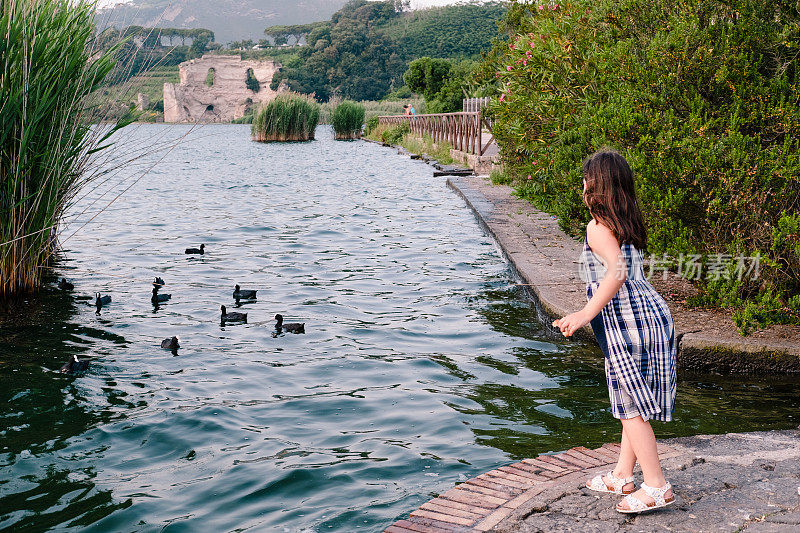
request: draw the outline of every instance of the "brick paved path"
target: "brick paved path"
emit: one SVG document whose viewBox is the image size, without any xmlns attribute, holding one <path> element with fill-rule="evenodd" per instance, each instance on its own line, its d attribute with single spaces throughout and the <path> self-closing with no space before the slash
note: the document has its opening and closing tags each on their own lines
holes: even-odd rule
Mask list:
<svg viewBox="0 0 800 533">
<path fill-rule="evenodd" d="M 482 532 L 491 530 L 515 511 L 524 507 L 535 507 L 535 503 L 544 492 L 562 487 L 564 483 L 585 479 L 592 476 L 597 471 L 606 471 L 617 461 L 619 444 L 606 444 L 594 450 L 583 447 L 577 447 L 555 455 L 541 455 L 534 459 L 528 459 L 495 469 L 460 484 L 412 512 L 408 519 L 399 521 L 386 529 L 386 533 L 433 533 L 471 531 Z M 659 455 L 664 459 L 674 456 L 675 452 L 667 446 L 659 445 Z"/>
</svg>

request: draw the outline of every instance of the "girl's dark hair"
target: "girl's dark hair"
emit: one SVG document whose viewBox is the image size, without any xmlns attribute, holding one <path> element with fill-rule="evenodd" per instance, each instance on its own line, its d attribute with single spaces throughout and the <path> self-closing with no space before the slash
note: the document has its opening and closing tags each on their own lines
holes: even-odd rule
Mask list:
<svg viewBox="0 0 800 533">
<path fill-rule="evenodd" d="M 645 250 L 647 246 L 647 232 L 638 202 L 634 185 L 633 172 L 624 157 L 615 151 L 603 149 L 588 157 L 583 163 L 583 174 L 586 185 L 583 199 L 595 220 L 610 228 L 620 245 L 630 243 L 640 250 Z"/>
</svg>

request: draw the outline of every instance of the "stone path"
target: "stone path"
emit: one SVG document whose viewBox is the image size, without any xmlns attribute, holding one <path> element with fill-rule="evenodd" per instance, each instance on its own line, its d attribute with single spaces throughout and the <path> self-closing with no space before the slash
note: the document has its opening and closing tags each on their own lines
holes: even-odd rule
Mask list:
<svg viewBox="0 0 800 533">
<path fill-rule="evenodd" d="M 498 468 L 461 484 L 433 499 L 386 529 L 387 533 L 424 533 L 500 531 L 505 532 L 636 532 L 665 531 L 693 533 L 742 531 L 787 533 L 800 531 L 800 430 L 689 437 L 659 441 L 659 451 L 666 476 L 673 485 L 677 502 L 668 508 L 638 515 L 622 515 L 613 508 L 620 497 L 612 494 L 598 494 L 583 487 L 585 481 L 594 475 L 611 469 L 616 460 L 619 445 L 607 444 L 595 450 L 579 447 L 554 455 L 543 455 Z M 641 482 L 641 475 L 637 472 L 637 483 Z"/>
<path fill-rule="evenodd" d="M 447 178 L 447 184 L 464 198 L 488 233 L 495 238 L 518 276 L 538 304 L 542 322 L 548 324 L 555 318 L 578 310 L 585 305 L 585 287 L 578 277 L 577 264 L 582 244 L 565 234 L 559 227 L 556 218 L 537 210 L 528 202 L 513 196 L 511 187 L 492 185 L 485 176 Z M 674 301 L 662 291 L 670 306 L 679 338 L 678 364 L 681 370 L 724 372 L 800 373 L 800 326 L 774 326 L 745 338 L 740 335 L 728 311 L 691 308 Z M 594 340 L 593 334 L 588 326 L 578 334 L 587 340 Z M 652 280 L 658 290 L 663 290 Z"/>
</svg>

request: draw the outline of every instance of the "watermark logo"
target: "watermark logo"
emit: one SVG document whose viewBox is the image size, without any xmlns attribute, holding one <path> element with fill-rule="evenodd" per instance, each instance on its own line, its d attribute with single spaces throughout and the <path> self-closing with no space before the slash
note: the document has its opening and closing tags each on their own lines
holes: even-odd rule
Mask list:
<svg viewBox="0 0 800 533">
<path fill-rule="evenodd" d="M 681 254 L 676 258 L 666 254 L 658 255 L 652 254 L 643 261 L 639 256 L 620 256 L 618 272 L 627 271 L 628 279 L 651 279 L 660 275 L 665 281 L 671 272 L 690 281 L 749 280 L 759 279 L 761 255 L 737 255 L 716 253 L 707 255 L 695 254 Z M 603 279 L 607 270 L 601 259 L 592 253 L 584 251 L 581 255 L 578 264 L 579 278 L 586 282 L 598 282 Z"/>
</svg>

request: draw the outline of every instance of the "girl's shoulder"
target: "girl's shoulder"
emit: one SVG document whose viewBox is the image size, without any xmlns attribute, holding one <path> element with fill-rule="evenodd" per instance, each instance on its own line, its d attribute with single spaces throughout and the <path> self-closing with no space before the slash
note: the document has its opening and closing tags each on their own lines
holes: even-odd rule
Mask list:
<svg viewBox="0 0 800 533">
<path fill-rule="evenodd" d="M 587 241 L 592 240 L 597 240 L 599 239 L 606 240 L 610 237 L 616 240 L 610 228 L 603 224 L 597 221 L 593 218 L 587 225 L 586 230 L 586 237 Z"/>
</svg>

